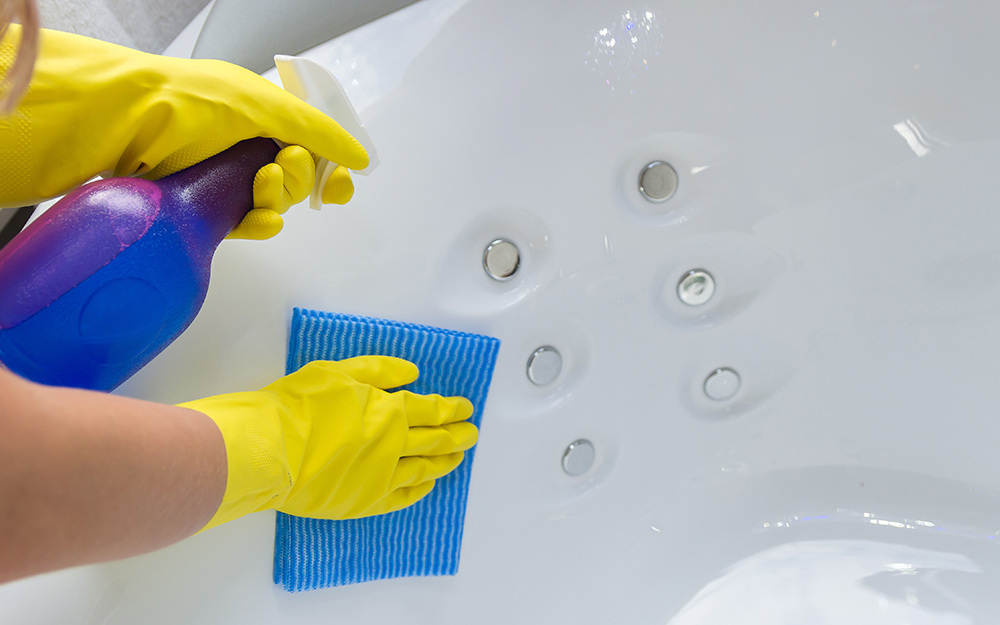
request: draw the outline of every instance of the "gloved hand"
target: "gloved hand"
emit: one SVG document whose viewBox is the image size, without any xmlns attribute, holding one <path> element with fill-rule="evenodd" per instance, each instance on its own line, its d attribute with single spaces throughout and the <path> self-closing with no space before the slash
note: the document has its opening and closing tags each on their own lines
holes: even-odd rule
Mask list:
<svg viewBox="0 0 1000 625">
<path fill-rule="evenodd" d="M 338 361 L 316 361 L 258 391 L 221 395 L 180 405 L 206 414 L 216 422 L 225 440 L 228 463 L 227 485 L 222 504 L 205 529 L 256 511 L 274 509 L 297 516 L 328 519 L 348 519 L 387 513 L 411 505 L 430 492 L 436 480 L 460 465 L 465 452 L 477 442 L 478 430 L 467 420 L 474 410 L 467 398 L 384 391 L 413 382 L 418 376 L 418 368 L 408 361 L 376 355 Z"/>
<path fill-rule="evenodd" d="M 14 115 L 0 121 L 0 207 L 30 205 L 63 194 L 97 175 L 162 177 L 193 165 L 249 137 L 270 137 L 300 148 L 262 169 L 254 196 L 257 208 L 235 232 L 237 237 L 266 238 L 281 229 L 281 213 L 311 190 L 314 171 L 310 152 L 340 165 L 323 190 L 324 202 L 345 203 L 354 192 L 347 169 L 363 169 L 369 162 L 364 148 L 331 118 L 254 73 L 223 61 L 168 58 L 58 31 L 42 30 L 39 54 L 31 84 Z M 9 68 L 22 30 L 12 24 L 0 47 L 0 72 Z"/>
</svg>

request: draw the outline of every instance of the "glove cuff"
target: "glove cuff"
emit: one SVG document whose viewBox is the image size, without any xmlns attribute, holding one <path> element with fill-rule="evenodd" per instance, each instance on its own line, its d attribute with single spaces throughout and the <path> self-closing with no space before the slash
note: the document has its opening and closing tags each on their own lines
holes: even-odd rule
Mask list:
<svg viewBox="0 0 1000 625">
<path fill-rule="evenodd" d="M 251 513 L 275 508 L 283 502 L 294 482 L 284 446 L 280 415 L 281 405 L 270 393 L 256 392 L 243 392 L 216 396 L 179 405 L 200 412 L 213 420 L 219 428 L 224 438 L 227 456 L 227 486 L 222 502 L 212 519 L 201 531 L 208 529 Z"/>
</svg>

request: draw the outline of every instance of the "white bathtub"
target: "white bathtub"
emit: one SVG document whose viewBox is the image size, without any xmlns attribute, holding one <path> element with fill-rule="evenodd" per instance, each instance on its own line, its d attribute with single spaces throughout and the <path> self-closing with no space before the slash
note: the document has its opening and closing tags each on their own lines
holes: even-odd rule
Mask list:
<svg viewBox="0 0 1000 625">
<path fill-rule="evenodd" d="M 378 146 L 382 163 L 347 208 L 292 209 L 284 233 L 268 243 L 228 241 L 219 249 L 209 299 L 193 327 L 120 392 L 167 403 L 260 386 L 283 374 L 289 315 L 294 306 L 399 319 L 494 335 L 503 341 L 474 466 L 460 570 L 456 577 L 399 579 L 290 595 L 271 582 L 274 514 L 255 514 L 145 557 L 45 575 L 0 587 L 0 624 L 484 624 L 517 623 L 742 624 L 857 623 L 960 624 L 1000 622 L 1000 148 L 1000 4 L 988 2 L 786 0 L 622 3 L 608 1 L 425 0 L 307 53 L 331 68 L 348 89 Z M 647 202 L 636 188 L 640 169 L 655 159 L 669 162 L 678 173 L 678 191 L 664 203 Z M 522 264 L 511 281 L 492 281 L 481 267 L 484 246 L 502 236 L 520 247 Z M 689 269 L 707 269 L 718 287 L 709 303 L 691 308 L 677 299 L 677 282 Z M 536 387 L 525 376 L 526 361 L 543 344 L 560 350 L 564 367 L 555 383 Z M 560 461 L 567 445 L 581 438 L 593 442 L 596 461 L 582 476 L 567 476 Z M 718 368 L 734 369 L 742 383 L 731 399 L 709 400 L 703 382 Z"/>
</svg>

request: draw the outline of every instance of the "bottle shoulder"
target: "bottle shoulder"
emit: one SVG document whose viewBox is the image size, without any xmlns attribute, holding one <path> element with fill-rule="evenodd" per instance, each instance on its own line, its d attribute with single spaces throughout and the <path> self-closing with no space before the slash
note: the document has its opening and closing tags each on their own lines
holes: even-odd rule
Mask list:
<svg viewBox="0 0 1000 625">
<path fill-rule="evenodd" d="M 104 266 L 145 235 L 160 213 L 162 194 L 155 182 L 130 178 L 115 178 L 96 181 L 75 190 L 54 205 L 0 251 L 0 327 L 12 327 L 51 303 Z"/>
</svg>

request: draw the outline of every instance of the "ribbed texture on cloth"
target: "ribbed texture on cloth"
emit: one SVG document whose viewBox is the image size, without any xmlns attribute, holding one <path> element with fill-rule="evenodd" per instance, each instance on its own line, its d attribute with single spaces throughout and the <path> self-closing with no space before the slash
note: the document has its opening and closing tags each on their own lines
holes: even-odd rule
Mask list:
<svg viewBox="0 0 1000 625">
<path fill-rule="evenodd" d="M 361 519 L 334 521 L 303 518 L 277 513 L 274 568 L 274 582 L 293 592 L 405 576 L 455 575 L 458 568 L 468 487 L 474 453 L 474 448 L 456 470 L 438 481 L 431 493 L 417 504 L 394 513 Z M 460 395 L 469 399 L 476 409 L 470 421 L 479 426 L 500 342 L 495 338 L 393 321 L 294 309 L 287 365 L 288 374 L 316 359 L 336 360 L 362 355 L 383 355 L 404 358 L 420 367 L 420 379 L 404 388 L 417 393 L 437 393 L 445 396 Z"/>
</svg>

